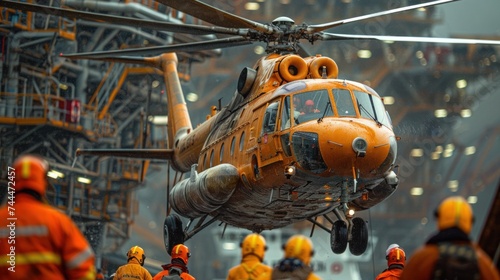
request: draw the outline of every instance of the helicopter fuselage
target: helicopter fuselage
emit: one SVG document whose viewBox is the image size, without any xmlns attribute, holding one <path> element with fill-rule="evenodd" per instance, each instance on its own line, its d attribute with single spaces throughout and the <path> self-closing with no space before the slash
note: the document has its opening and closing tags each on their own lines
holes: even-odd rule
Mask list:
<svg viewBox="0 0 500 280">
<path fill-rule="evenodd" d="M 394 188 L 386 184 L 384 179 L 392 169 L 396 156 L 396 142 L 391 123 L 379 95 L 366 85 L 351 81 L 336 79 L 338 71 L 332 59 L 324 57 L 314 57 L 303 59 L 294 55 L 271 55 L 260 60 L 254 68 L 255 74 L 246 73 L 240 77 L 239 89 L 231 103 L 180 140 L 175 148 L 174 163 L 186 171 L 197 163 L 196 172 L 219 179 L 223 176 L 233 177 L 226 181 L 211 180 L 216 186 L 206 186 L 205 180 L 198 182 L 200 186 L 173 190 L 172 205 L 182 215 L 193 218 L 208 210 L 220 220 L 236 226 L 257 230 L 272 229 L 328 212 L 341 204 L 357 200 L 362 203 L 371 199 L 370 206 L 379 202 L 392 193 Z M 224 195 L 224 199 L 212 201 L 212 208 L 197 207 L 207 193 L 216 196 L 220 193 Z M 370 197 L 368 192 L 382 184 L 387 189 L 382 197 Z M 234 186 L 221 186 L 223 182 L 234 182 Z M 312 62 L 319 58 L 323 60 L 317 65 Z M 228 171 L 227 166 L 233 166 L 234 170 Z M 245 90 L 244 83 L 252 85 Z"/>
</svg>

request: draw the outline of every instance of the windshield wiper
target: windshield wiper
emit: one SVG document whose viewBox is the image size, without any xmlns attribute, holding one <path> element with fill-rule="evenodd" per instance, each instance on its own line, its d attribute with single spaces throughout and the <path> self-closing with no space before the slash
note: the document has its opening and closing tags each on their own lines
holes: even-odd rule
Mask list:
<svg viewBox="0 0 500 280">
<path fill-rule="evenodd" d="M 378 126 L 380 126 L 383 124 L 379 122 L 375 117 L 371 115 L 369 111 L 360 103 L 358 101 L 358 107 L 368 115 L 371 119 L 375 121 Z"/>
<path fill-rule="evenodd" d="M 323 115 L 317 120 L 318 123 L 322 122 L 324 117 L 325 117 L 326 114 L 328 109 L 331 109 L 331 103 L 329 99 L 325 107 Z"/>
</svg>

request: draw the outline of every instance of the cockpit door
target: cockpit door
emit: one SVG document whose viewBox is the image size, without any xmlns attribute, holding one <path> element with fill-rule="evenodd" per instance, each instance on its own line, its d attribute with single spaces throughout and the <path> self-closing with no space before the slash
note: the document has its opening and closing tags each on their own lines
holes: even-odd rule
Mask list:
<svg viewBox="0 0 500 280">
<path fill-rule="evenodd" d="M 263 112 L 262 123 L 260 134 L 258 138 L 261 167 L 268 165 L 277 161 L 283 161 L 283 156 L 280 142 L 279 127 L 278 120 L 279 122 L 279 113 L 280 101 L 275 101 L 269 103 Z"/>
</svg>

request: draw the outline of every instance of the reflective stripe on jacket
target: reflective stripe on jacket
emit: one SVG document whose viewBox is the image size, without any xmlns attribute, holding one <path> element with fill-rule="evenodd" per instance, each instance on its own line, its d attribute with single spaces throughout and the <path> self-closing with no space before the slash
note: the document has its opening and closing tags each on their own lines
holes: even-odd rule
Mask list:
<svg viewBox="0 0 500 280">
<path fill-rule="evenodd" d="M 74 279 L 95 280 L 94 254 L 88 242 L 78 228 L 68 216 L 51 206 L 44 204 L 27 194 L 18 194 L 15 199 L 15 204 L 9 210 L 8 205 L 0 208 L 0 275 L 5 275 L 9 279 Z"/>
</svg>

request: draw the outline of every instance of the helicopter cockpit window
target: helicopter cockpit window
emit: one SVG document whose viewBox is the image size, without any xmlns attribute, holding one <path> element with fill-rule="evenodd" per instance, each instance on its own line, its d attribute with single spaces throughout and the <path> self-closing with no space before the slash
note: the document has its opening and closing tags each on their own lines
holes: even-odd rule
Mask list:
<svg viewBox="0 0 500 280">
<path fill-rule="evenodd" d="M 358 91 L 354 91 L 355 96 L 358 104 L 358 108 L 361 115 L 361 117 L 371 119 L 384 125 L 390 128 L 390 122 L 387 118 L 382 100 L 380 98 L 367 93 Z"/>
<path fill-rule="evenodd" d="M 279 102 L 274 102 L 270 104 L 269 104 L 265 112 L 264 117 L 262 131 L 261 133 L 262 135 L 266 133 L 274 132 L 275 130 L 277 120 L 278 108 Z"/>
<path fill-rule="evenodd" d="M 355 117 L 356 115 L 353 102 L 351 96 L 351 94 L 349 90 L 341 89 L 334 89 L 333 93 L 334 95 L 334 99 L 337 109 L 339 116 L 344 116 Z"/>
<path fill-rule="evenodd" d="M 331 104 L 329 101 L 328 91 L 323 89 L 296 94 L 293 97 L 293 110 L 296 117 L 296 123 L 303 123 L 312 120 L 316 120 L 322 117 L 333 116 L 333 112 Z"/>
</svg>

